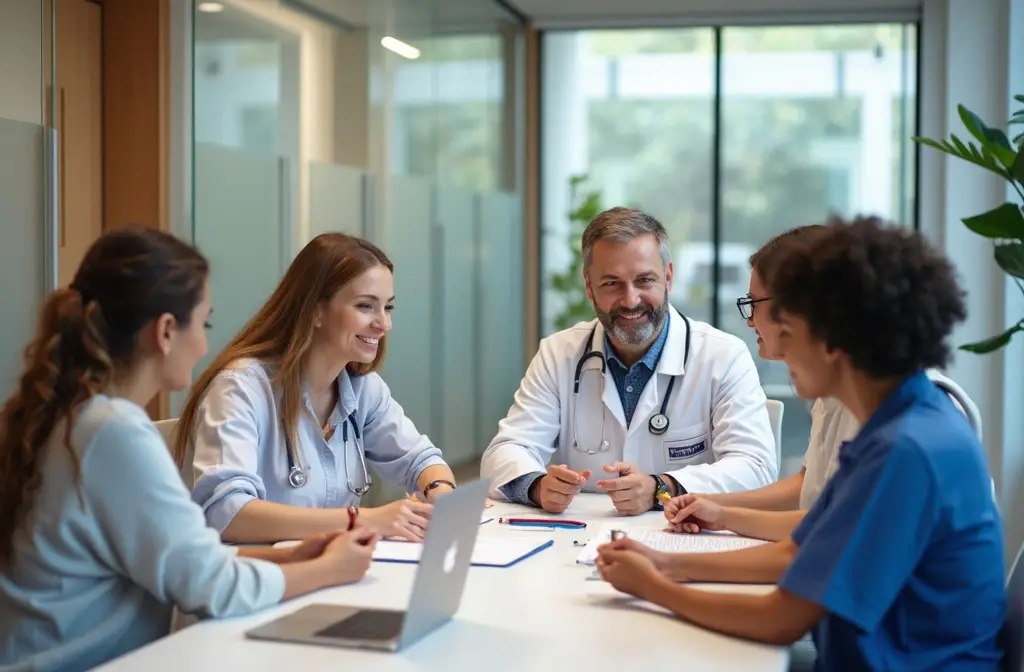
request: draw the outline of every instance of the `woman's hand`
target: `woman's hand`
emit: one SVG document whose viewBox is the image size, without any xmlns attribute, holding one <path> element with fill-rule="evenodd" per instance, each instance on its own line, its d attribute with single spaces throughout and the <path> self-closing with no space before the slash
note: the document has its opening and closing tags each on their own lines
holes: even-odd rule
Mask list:
<svg viewBox="0 0 1024 672">
<path fill-rule="evenodd" d="M 664 513 L 670 528 L 674 531 L 695 534 L 703 530 L 725 530 L 725 520 L 728 510 L 727 508 L 696 495 L 686 494 L 670 499 L 664 506 Z"/>
<path fill-rule="evenodd" d="M 410 541 L 422 541 L 433 510 L 433 505 L 428 503 L 420 502 L 410 498 L 393 501 L 385 506 L 373 508 L 361 508 L 359 514 L 359 524 L 375 531 L 382 537 L 395 537 Z"/>
<path fill-rule="evenodd" d="M 282 564 L 316 559 L 322 555 L 327 545 L 335 538 L 346 532 L 340 531 L 335 531 L 316 534 L 305 539 L 296 544 L 281 550 L 284 552 L 278 564 Z"/>
<path fill-rule="evenodd" d="M 658 551 L 627 537 L 601 545 L 598 549 L 598 553 L 609 551 L 628 551 L 639 554 L 645 558 L 661 573 L 668 573 L 671 562 L 671 554 L 662 551 Z"/>
<path fill-rule="evenodd" d="M 351 583 L 361 580 L 368 570 L 372 562 L 372 555 L 378 539 L 377 533 L 372 530 L 363 528 L 349 532 L 335 533 L 326 544 L 321 553 L 314 561 L 327 575 L 330 585 L 338 585 Z"/>
<path fill-rule="evenodd" d="M 625 540 L 621 540 L 612 544 L 603 545 L 599 550 L 595 565 L 601 577 L 619 591 L 644 599 L 648 591 L 667 580 L 648 555 L 635 550 L 622 547 Z"/>
</svg>

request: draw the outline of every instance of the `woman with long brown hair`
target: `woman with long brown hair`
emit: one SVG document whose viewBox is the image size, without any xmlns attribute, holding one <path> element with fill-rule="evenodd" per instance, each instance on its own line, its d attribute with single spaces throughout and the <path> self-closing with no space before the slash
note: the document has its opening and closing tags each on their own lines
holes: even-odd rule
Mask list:
<svg viewBox="0 0 1024 672">
<path fill-rule="evenodd" d="M 370 530 L 327 534 L 290 549 L 230 549 L 210 530 L 175 468 L 163 439 L 143 408 L 158 392 L 183 389 L 189 384 L 193 366 L 206 352 L 205 326 L 210 315 L 207 262 L 194 248 L 162 232 L 134 228 L 105 233 L 88 251 L 70 287 L 52 292 L 45 301 L 35 336 L 26 348 L 25 365 L 17 390 L 0 411 L 0 666 L 17 663 L 28 669 L 89 669 L 167 634 L 174 605 L 184 612 L 217 617 L 245 614 L 316 589 L 359 580 L 368 569 L 377 535 Z"/>
<path fill-rule="evenodd" d="M 365 240 L 339 233 L 324 233 L 311 240 L 295 258 L 270 298 L 196 381 L 179 419 L 175 450 L 180 465 L 187 465 L 191 448 L 194 480 L 193 499 L 204 508 L 208 523 L 230 541 L 248 544 L 301 538 L 338 527 L 346 520 L 346 507 L 356 505 L 373 484 L 367 465 L 373 465 L 384 477 L 427 501 L 408 498 L 359 512 L 359 521 L 383 535 L 422 540 L 432 509 L 431 499 L 455 487 L 455 479 L 437 447 L 416 429 L 377 372 L 383 361 L 394 298 L 393 265 L 382 251 Z"/>
</svg>

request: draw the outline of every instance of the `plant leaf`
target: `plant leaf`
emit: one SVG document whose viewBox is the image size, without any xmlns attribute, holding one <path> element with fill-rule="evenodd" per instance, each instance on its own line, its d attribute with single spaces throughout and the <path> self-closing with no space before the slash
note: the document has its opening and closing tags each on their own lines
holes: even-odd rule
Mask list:
<svg viewBox="0 0 1024 672">
<path fill-rule="evenodd" d="M 1012 167 L 1015 156 L 1015 150 L 1004 133 L 1000 130 L 989 127 L 974 113 L 962 105 L 957 105 L 958 113 L 964 125 L 974 138 L 984 147 L 990 151 L 1004 168 L 1008 169 Z"/>
<path fill-rule="evenodd" d="M 1018 183 L 1024 184 L 1024 144 L 1022 144 L 1017 153 L 1016 156 L 1012 171 L 1011 170 L 1012 176 Z M 1024 136 L 1022 133 L 1022 136 L 1018 136 L 1018 138 Z"/>
<path fill-rule="evenodd" d="M 1024 103 L 1024 94 L 1017 94 L 1012 97 L 1019 102 Z"/>
<path fill-rule="evenodd" d="M 954 135 L 950 137 L 954 143 L 958 143 L 959 146 L 955 146 L 949 142 L 944 141 L 940 142 L 926 138 L 914 136 L 913 140 L 919 143 L 933 148 L 966 161 L 978 165 L 999 175 L 1005 179 L 1009 179 L 1009 174 L 1008 169 L 1002 167 L 995 161 L 986 161 L 981 157 L 980 152 L 975 158 L 975 153 Z"/>
<path fill-rule="evenodd" d="M 1002 270 L 1008 274 L 1017 278 L 1024 278 L 1024 244 L 1018 242 L 995 245 L 994 256 L 996 261 Z"/>
<path fill-rule="evenodd" d="M 982 236 L 989 238 L 1024 240 L 1024 215 L 1022 215 L 1020 207 L 1013 203 L 1007 202 L 987 212 L 962 219 L 963 223 L 972 231 Z"/>
<path fill-rule="evenodd" d="M 1014 334 L 1024 329 L 1019 324 L 1011 327 L 1001 334 L 984 340 L 969 344 L 961 345 L 959 349 L 965 351 L 977 354 L 987 354 L 995 351 L 1003 347 L 1009 343 Z"/>
</svg>

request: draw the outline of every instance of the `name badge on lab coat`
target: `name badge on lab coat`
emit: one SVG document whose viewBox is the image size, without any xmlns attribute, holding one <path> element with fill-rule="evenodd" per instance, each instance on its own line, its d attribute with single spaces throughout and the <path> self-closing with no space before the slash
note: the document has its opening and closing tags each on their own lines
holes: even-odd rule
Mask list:
<svg viewBox="0 0 1024 672">
<path fill-rule="evenodd" d="M 666 442 L 665 449 L 666 447 L 668 461 L 672 462 L 689 460 L 707 451 L 707 444 L 706 435 L 689 439 Z"/>
</svg>

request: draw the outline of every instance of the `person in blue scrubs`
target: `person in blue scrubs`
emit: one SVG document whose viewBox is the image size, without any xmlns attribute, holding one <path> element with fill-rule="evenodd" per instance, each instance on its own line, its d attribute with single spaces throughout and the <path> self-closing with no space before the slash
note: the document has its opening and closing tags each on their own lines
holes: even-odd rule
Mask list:
<svg viewBox="0 0 1024 672">
<path fill-rule="evenodd" d="M 207 262 L 193 247 L 157 230 L 128 228 L 106 232 L 88 250 L 70 286 L 47 295 L 17 388 L 0 411 L 0 669 L 73 671 L 91 669 L 169 633 L 173 606 L 185 613 L 214 617 L 244 615 L 306 592 L 362 579 L 370 564 L 377 534 L 366 529 L 345 533 L 336 530 L 290 549 L 228 548 L 209 527 L 178 473 L 163 439 L 144 408 L 158 393 L 186 388 L 195 364 L 206 352 L 205 327 L 211 313 Z"/>
<path fill-rule="evenodd" d="M 190 462 L 195 479 L 192 498 L 204 508 L 208 524 L 233 543 L 260 543 L 303 538 L 335 529 L 347 521 L 347 512 L 374 486 L 368 465 L 412 495 L 382 506 L 361 508 L 358 520 L 382 535 L 415 541 L 423 539 L 435 498 L 457 487 L 440 449 L 416 429 L 377 371 L 383 363 L 394 301 L 393 265 L 382 251 L 366 240 L 339 233 L 324 233 L 312 239 L 295 258 L 272 295 L 196 381 L 179 419 L 174 453 L 182 466 Z"/>
<path fill-rule="evenodd" d="M 670 555 L 658 553 L 626 539 L 602 546 L 597 563 L 600 574 L 619 590 L 662 605 L 689 622 L 730 635 L 773 644 L 791 644 L 812 629 L 820 669 L 930 669 L 997 670 L 1003 655 L 999 635 L 1006 612 L 1002 524 L 993 499 L 984 451 L 967 420 L 945 393 L 929 382 L 925 369 L 944 366 L 951 355 L 948 339 L 954 325 L 966 317 L 964 297 L 950 262 L 932 249 L 921 235 L 869 217 L 847 222 L 835 220 L 789 252 L 769 288 L 772 311 L 780 325 L 779 350 L 801 398 L 835 397 L 857 417 L 862 429 L 840 449 L 840 467 L 789 539 L 779 542 L 790 559 L 776 589 L 765 595 L 718 594 L 678 585 L 689 578 Z"/>
</svg>

